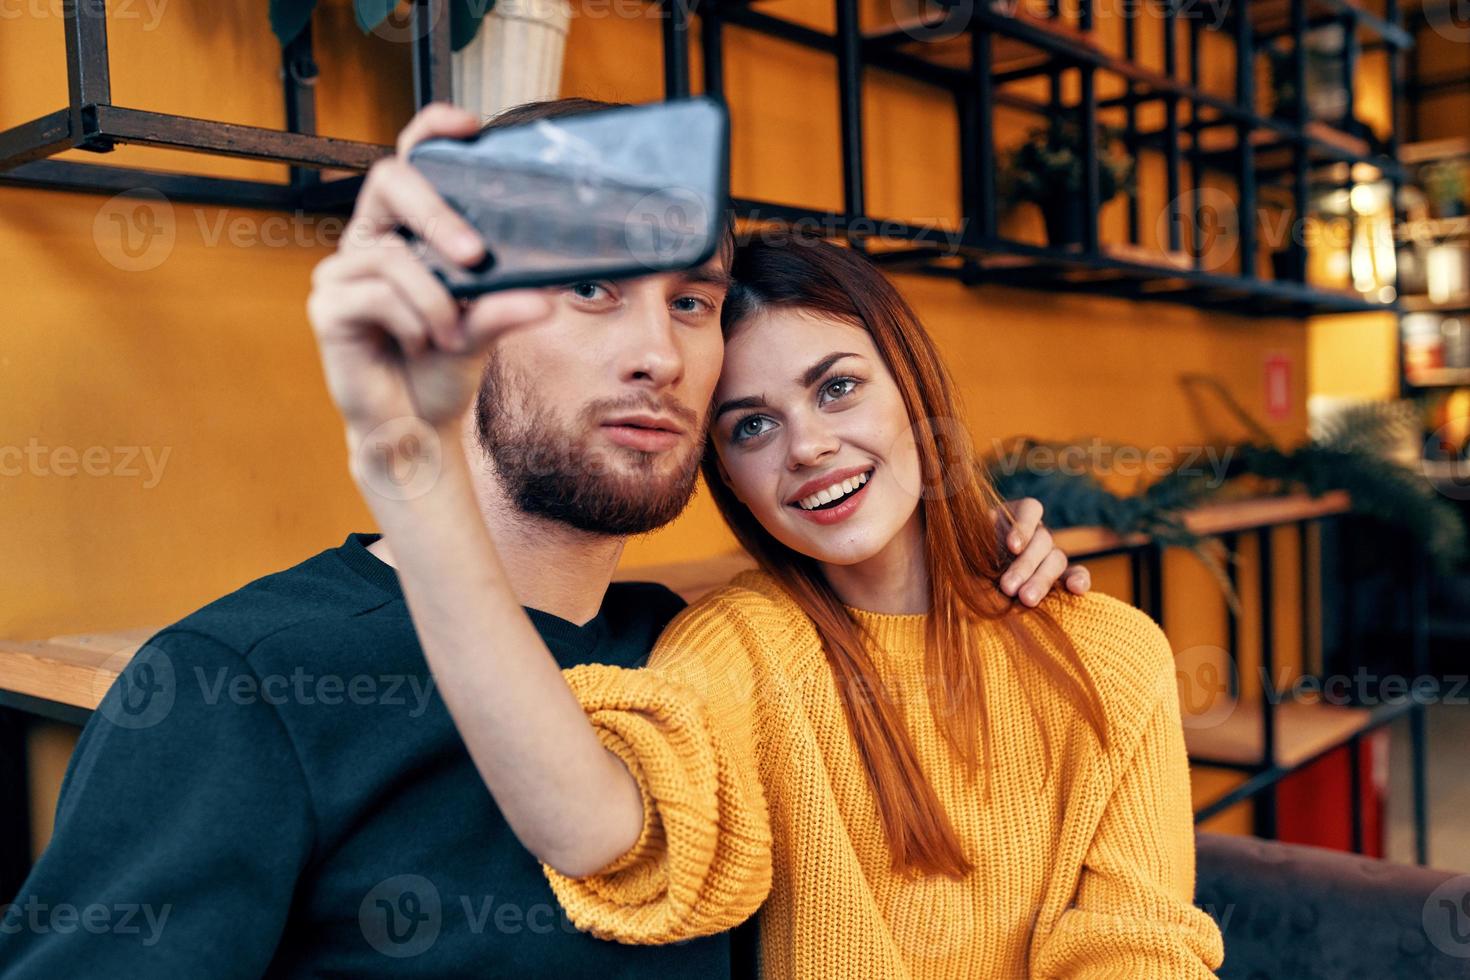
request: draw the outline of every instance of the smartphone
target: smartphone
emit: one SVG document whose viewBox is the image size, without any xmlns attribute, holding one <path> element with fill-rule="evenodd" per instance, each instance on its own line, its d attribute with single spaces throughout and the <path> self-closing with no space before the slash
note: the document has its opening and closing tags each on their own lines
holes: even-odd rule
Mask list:
<svg viewBox="0 0 1470 980">
<path fill-rule="evenodd" d="M 490 130 L 471 140 L 427 139 L 410 150 L 408 160 L 427 177 L 441 196 L 479 231 L 487 246 L 487 259 L 472 270 L 444 258 L 422 242 L 422 258 L 456 297 L 469 297 L 500 289 L 564 284 L 587 279 L 621 279 L 697 266 L 713 255 L 723 233 L 728 192 L 728 116 L 722 104 L 700 97 L 652 104 L 611 108 Z"/>
</svg>

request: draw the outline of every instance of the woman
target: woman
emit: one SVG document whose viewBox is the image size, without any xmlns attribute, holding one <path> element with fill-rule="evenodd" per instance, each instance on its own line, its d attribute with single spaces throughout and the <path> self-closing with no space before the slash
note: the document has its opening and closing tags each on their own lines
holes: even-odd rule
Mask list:
<svg viewBox="0 0 1470 980">
<path fill-rule="evenodd" d="M 761 878 L 762 827 L 748 820 L 749 801 L 762 797 L 770 819 L 771 890 L 760 912 L 761 960 L 766 977 L 1208 977 L 1224 958 L 1218 927 L 1193 904 L 1194 852 L 1188 773 L 1169 643 L 1147 615 L 1109 596 L 1053 593 L 1033 611 L 1017 608 L 995 585 L 1006 563 L 986 514 L 1001 503 L 970 455 L 951 382 L 929 337 L 895 289 L 861 255 L 823 242 L 743 246 L 723 313 L 727 344 L 703 472 L 725 519 L 761 566 L 695 603 L 670 625 L 649 661 L 649 671 L 704 698 L 731 777 L 696 790 L 685 774 L 666 780 L 654 795 L 659 819 L 688 821 L 691 811 L 725 835 L 705 848 L 657 844 L 657 819 L 632 854 L 601 874 L 574 879 L 547 871 L 577 925 L 622 941 L 665 942 L 735 924 Z M 588 706 L 595 714 L 625 712 L 647 693 Z M 646 793 L 658 752 L 638 755 Z"/>
</svg>

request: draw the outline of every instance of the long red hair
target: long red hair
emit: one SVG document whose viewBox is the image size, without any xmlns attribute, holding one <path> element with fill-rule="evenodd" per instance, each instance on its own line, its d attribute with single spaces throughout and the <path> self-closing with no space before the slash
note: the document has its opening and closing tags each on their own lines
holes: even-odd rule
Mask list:
<svg viewBox="0 0 1470 980">
<path fill-rule="evenodd" d="M 867 330 L 898 386 L 913 425 L 924 489 L 919 502 L 932 598 L 926 638 L 926 673 L 944 684 L 931 701 L 932 713 L 950 747 L 972 775 L 983 765 L 988 795 L 991 753 L 978 632 L 979 621 L 991 621 L 1001 633 L 1009 656 L 1031 656 L 1088 720 L 1101 745 L 1107 741 L 1101 698 L 1073 645 L 1046 609 L 1022 607 L 999 591 L 998 580 L 1010 561 L 989 513 L 1004 507 L 957 422 L 962 417 L 956 389 L 929 335 L 895 287 L 860 253 L 816 239 L 792 238 L 780 244 L 754 242 L 738 248 L 731 269 L 735 283 L 723 306 L 722 325 L 728 338 L 751 313 L 775 307 L 798 308 L 843 320 Z M 703 461 L 703 474 L 719 509 L 741 544 L 794 600 L 816 627 L 843 702 L 851 734 L 867 769 L 896 870 L 964 877 L 972 868 L 950 820 L 925 775 L 894 698 L 884 688 L 867 653 L 858 627 L 813 560 L 776 541 L 721 480 L 712 439 Z"/>
</svg>

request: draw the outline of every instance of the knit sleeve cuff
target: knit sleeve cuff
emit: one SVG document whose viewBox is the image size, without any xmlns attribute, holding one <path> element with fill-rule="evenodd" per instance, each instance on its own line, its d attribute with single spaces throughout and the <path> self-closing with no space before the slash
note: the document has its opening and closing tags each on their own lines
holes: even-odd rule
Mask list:
<svg viewBox="0 0 1470 980">
<path fill-rule="evenodd" d="M 770 880 L 770 830 L 762 796 L 745 792 L 752 779 L 740 770 L 754 761 L 736 758 L 718 734 L 699 695 L 649 670 L 630 670 L 602 665 L 584 665 L 564 672 L 569 684 L 581 703 L 603 744 L 622 759 L 639 785 L 645 809 L 644 829 L 631 849 L 597 874 L 572 879 L 545 865 L 550 885 L 573 923 L 600 938 L 629 943 L 667 943 L 729 929 L 753 913 L 768 892 Z"/>
</svg>

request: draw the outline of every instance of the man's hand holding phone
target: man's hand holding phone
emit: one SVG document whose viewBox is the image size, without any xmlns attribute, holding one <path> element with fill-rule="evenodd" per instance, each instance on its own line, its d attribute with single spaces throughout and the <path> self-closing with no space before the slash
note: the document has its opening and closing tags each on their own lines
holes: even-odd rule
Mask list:
<svg viewBox="0 0 1470 980">
<path fill-rule="evenodd" d="M 320 263 L 314 271 L 308 311 L 319 346 L 329 391 L 348 428 L 349 445 L 390 421 L 415 417 L 442 434 L 455 430 L 478 386 L 485 348 L 501 331 L 540 319 L 550 313 L 550 300 L 537 290 L 516 290 L 487 294 L 463 303 L 421 261 L 417 251 L 426 243 L 445 258 L 472 269 L 485 258 L 486 247 L 478 232 L 456 212 L 406 159 L 411 147 L 430 137 L 472 138 L 481 125 L 475 115 L 445 104 L 433 104 L 420 111 L 400 134 L 396 155 L 377 162 L 368 173 L 336 253 Z M 419 242 L 409 242 L 398 229 L 409 229 Z"/>
</svg>

